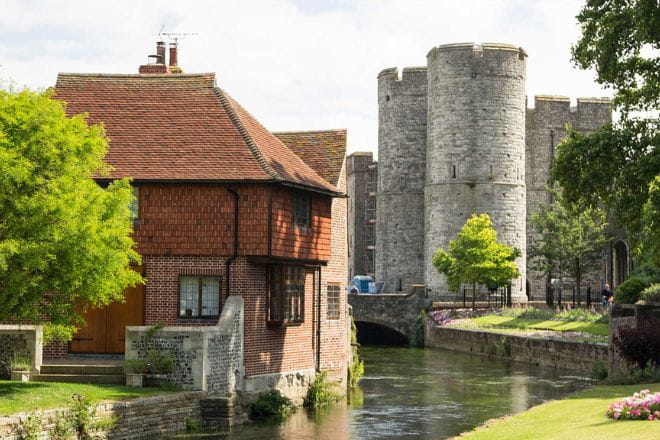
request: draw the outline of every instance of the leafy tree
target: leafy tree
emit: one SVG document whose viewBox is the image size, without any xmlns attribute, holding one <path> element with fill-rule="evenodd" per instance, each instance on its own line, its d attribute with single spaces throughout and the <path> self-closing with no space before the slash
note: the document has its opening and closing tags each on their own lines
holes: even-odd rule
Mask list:
<svg viewBox="0 0 660 440">
<path fill-rule="evenodd" d="M 532 226 L 540 235 L 539 239 L 531 246 L 530 257 L 534 269 L 543 272 L 549 277 L 553 275 L 561 277 L 567 275 L 576 281 L 578 299 L 580 297 L 580 287 L 583 274 L 597 268 L 601 260 L 601 253 L 608 239 L 606 232 L 607 224 L 605 216 L 602 210 L 591 208 L 584 208 L 568 204 L 562 199 L 561 194 L 557 194 L 553 202 L 542 206 L 539 213 L 532 215 L 531 220 Z"/>
<path fill-rule="evenodd" d="M 572 50 L 573 60 L 578 67 L 585 69 L 595 69 L 598 83 L 615 90 L 613 106 L 622 113 L 618 124 L 605 126 L 593 133 L 585 135 L 570 130 L 566 139 L 558 146 L 556 159 L 553 168 L 553 178 L 561 184 L 568 202 L 582 204 L 591 208 L 603 208 L 612 213 L 617 222 L 626 228 L 638 253 L 643 243 L 642 232 L 645 228 L 642 211 L 649 198 L 650 183 L 658 174 L 660 159 L 657 110 L 660 99 L 660 11 L 657 0 L 588 0 L 577 18 L 582 27 L 582 36 Z"/>
<path fill-rule="evenodd" d="M 480 284 L 489 286 L 494 285 L 507 285 L 511 280 L 521 275 L 514 260 L 521 255 L 520 251 L 512 247 L 497 241 L 497 235 L 492 222 L 487 214 L 473 214 L 467 221 L 459 233 L 457 239 L 450 241 L 448 252 L 440 247 L 433 257 L 433 264 L 439 272 L 446 276 L 450 291 L 458 291 L 462 284 Z"/>
<path fill-rule="evenodd" d="M 118 180 L 102 189 L 91 177 L 106 174 L 110 168 L 102 162 L 108 146 L 102 126 L 88 126 L 82 116 L 67 117 L 62 102 L 51 99 L 48 92 L 40 93 L 29 91 L 0 90 L 0 322 L 8 319 L 36 322 L 46 322 L 61 326 L 72 326 L 82 322 L 76 307 L 101 307 L 122 299 L 125 287 L 141 282 L 141 277 L 128 266 L 139 261 L 139 256 L 132 248 L 130 203 L 133 197 L 129 180 Z"/>
</svg>

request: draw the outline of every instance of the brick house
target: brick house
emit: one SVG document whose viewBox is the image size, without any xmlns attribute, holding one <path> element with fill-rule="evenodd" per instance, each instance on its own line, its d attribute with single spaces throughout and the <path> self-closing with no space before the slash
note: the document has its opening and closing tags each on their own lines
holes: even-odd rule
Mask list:
<svg viewBox="0 0 660 440">
<path fill-rule="evenodd" d="M 126 303 L 88 312 L 87 323 L 70 344 L 45 346 L 44 357 L 56 357 L 71 353 L 123 353 L 126 326 L 163 324 L 169 326 L 215 326 L 228 296 L 242 296 L 244 307 L 244 375 L 246 379 L 291 372 L 327 370 L 339 381 L 345 380 L 349 349 L 346 297 L 346 266 L 345 131 L 271 133 L 215 83 L 215 74 L 183 74 L 176 64 L 176 48 L 170 50 L 170 67 L 166 66 L 162 44 L 155 63 L 141 66 L 139 74 L 58 74 L 54 97 L 66 102 L 68 115 L 87 113 L 89 123 L 103 123 L 110 143 L 106 161 L 114 167 L 109 178 L 97 179 L 100 185 L 117 178 L 131 177 L 137 198 L 134 207 L 134 239 L 142 260 L 141 270 L 147 282 L 126 292 Z"/>
</svg>

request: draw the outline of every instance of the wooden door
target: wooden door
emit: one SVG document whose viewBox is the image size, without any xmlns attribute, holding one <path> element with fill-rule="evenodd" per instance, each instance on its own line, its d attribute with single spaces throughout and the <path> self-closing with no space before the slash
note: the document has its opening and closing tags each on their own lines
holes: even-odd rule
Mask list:
<svg viewBox="0 0 660 440">
<path fill-rule="evenodd" d="M 89 309 L 85 315 L 86 325 L 77 332 L 71 343 L 70 351 L 76 353 L 112 353 L 117 354 L 124 353 L 125 335 L 125 327 L 132 325 L 144 325 L 144 285 L 128 288 L 125 294 L 125 302 L 116 302 L 103 309 Z"/>
</svg>

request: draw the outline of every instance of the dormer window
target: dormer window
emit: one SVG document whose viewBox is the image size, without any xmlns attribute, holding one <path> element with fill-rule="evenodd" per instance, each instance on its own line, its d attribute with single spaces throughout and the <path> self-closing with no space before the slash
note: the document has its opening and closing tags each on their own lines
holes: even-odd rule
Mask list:
<svg viewBox="0 0 660 440">
<path fill-rule="evenodd" d="M 309 229 L 311 226 L 311 198 L 309 195 L 300 193 L 294 193 L 292 200 L 292 213 L 293 223 L 295 227 L 305 228 Z"/>
</svg>

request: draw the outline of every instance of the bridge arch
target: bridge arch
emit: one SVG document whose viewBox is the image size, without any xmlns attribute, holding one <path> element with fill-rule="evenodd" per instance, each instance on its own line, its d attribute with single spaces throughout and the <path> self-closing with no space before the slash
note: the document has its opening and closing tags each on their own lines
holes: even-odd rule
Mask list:
<svg viewBox="0 0 660 440">
<path fill-rule="evenodd" d="M 356 320 L 355 322 L 357 329 L 357 338 L 359 343 L 365 345 L 406 345 L 410 343 L 410 339 L 406 334 L 390 325 L 382 322 L 377 322 L 374 320 Z"/>
</svg>

